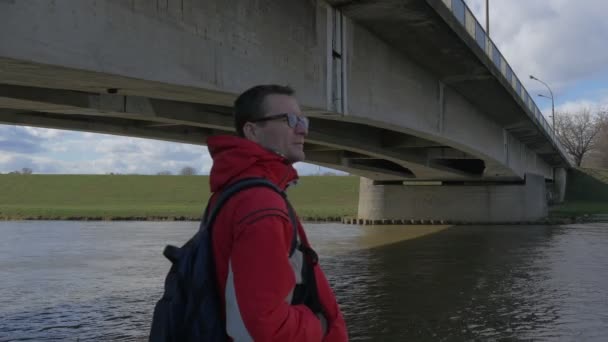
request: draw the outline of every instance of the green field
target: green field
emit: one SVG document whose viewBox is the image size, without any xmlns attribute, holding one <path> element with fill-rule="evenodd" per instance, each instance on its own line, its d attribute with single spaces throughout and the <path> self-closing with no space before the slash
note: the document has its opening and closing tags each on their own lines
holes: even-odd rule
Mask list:
<svg viewBox="0 0 608 342">
<path fill-rule="evenodd" d="M 165 220 L 198 220 L 209 196 L 208 176 L 78 175 L 0 175 L 0 219 L 44 219 Z M 289 197 L 301 217 L 306 220 L 337 220 L 345 216 L 356 216 L 358 197 L 359 179 L 354 176 L 309 176 L 301 178 L 299 184 L 288 191 Z M 596 169 L 573 169 L 569 173 L 565 204 L 550 207 L 550 217 L 570 217 L 591 214 L 608 213 L 608 170 Z"/>
<path fill-rule="evenodd" d="M 209 196 L 208 176 L 74 175 L 0 175 L 0 219 L 173 219 L 198 220 Z M 299 184 L 288 191 L 289 197 L 301 217 L 307 219 L 336 219 L 343 216 L 353 216 L 357 210 L 359 177 L 329 176 L 310 176 L 301 178 Z"/>
<path fill-rule="evenodd" d="M 554 217 L 565 217 L 579 216 L 587 214 L 591 215 L 596 214 L 608 214 L 608 169 L 598 169 L 580 168 L 569 170 L 567 182 L 566 199 L 565 203 L 550 208 L 550 215 Z"/>
</svg>

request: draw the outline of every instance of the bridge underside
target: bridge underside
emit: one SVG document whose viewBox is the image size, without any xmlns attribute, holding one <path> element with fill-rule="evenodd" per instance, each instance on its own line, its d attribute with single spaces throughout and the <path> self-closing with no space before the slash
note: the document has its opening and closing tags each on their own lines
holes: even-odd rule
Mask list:
<svg viewBox="0 0 608 342">
<path fill-rule="evenodd" d="M 196 97 L 197 102 L 178 101 L 134 95 L 124 95 L 124 88 L 102 88 L 104 82 L 94 83 L 95 75 L 69 70 L 71 74 L 84 73 L 75 77 L 86 82 L 85 91 L 79 91 L 8 84 L 0 84 L 0 123 L 111 134 L 156 139 L 193 144 L 204 145 L 207 137 L 219 134 L 233 134 L 232 107 L 233 97 L 197 89 L 190 99 L 186 92 L 177 97 L 192 100 Z M 445 145 L 391 130 L 340 120 L 341 116 L 320 115 L 312 110 L 307 112 L 311 117 L 311 129 L 305 148 L 308 162 L 333 168 L 379 181 L 412 180 L 455 180 L 480 179 L 486 169 L 484 161 Z M 14 63 L 33 72 L 32 83 L 40 84 L 47 74 L 52 81 L 51 74 L 65 83 L 66 79 L 50 67 L 29 65 L 29 69 L 23 67 L 23 63 Z M 4 79 L 10 74 L 6 63 L 1 66 Z M 125 82 L 140 83 L 135 80 L 121 80 Z M 19 76 L 23 79 L 23 71 Z M 115 81 L 111 84 L 123 83 Z"/>
<path fill-rule="evenodd" d="M 381 181 L 413 180 L 503 182 L 521 181 L 528 171 L 552 179 L 551 167 L 564 163 L 546 136 L 522 108 L 522 103 L 504 83 L 499 74 L 446 9 L 441 0 L 375 1 L 340 1 L 316 2 L 293 0 L 264 8 L 237 3 L 184 1 L 152 5 L 147 1 L 107 1 L 102 4 L 90 0 L 58 2 L 45 7 L 31 2 L 0 2 L 0 122 L 6 123 L 144 137 L 204 145 L 208 135 L 233 132 L 229 109 L 237 93 L 256 83 L 292 84 L 313 124 L 306 147 L 307 161 Z M 35 17 L 37 25 L 29 25 Z"/>
<path fill-rule="evenodd" d="M 406 182 L 432 181 L 450 187 L 477 185 L 492 187 L 497 183 L 517 187 L 512 191 L 471 191 L 471 203 L 483 203 L 485 196 L 495 196 L 499 207 L 518 201 L 520 192 L 532 200 L 544 197 L 538 193 L 520 189 L 553 179 L 553 169 L 570 165 L 548 132 L 539 122 L 538 113 L 531 113 L 529 98 L 525 102 L 476 41 L 455 18 L 444 0 L 309 1 L 305 0 L 278 1 L 265 4 L 241 1 L 179 1 L 67 0 L 42 6 L 36 2 L 0 1 L 0 123 L 85 131 L 156 139 L 202 145 L 210 135 L 232 133 L 231 105 L 238 93 L 255 84 L 288 84 L 294 87 L 305 112 L 311 119 L 311 128 L 305 148 L 308 162 L 366 177 L 372 189 L 386 189 L 361 199 L 377 198 L 382 207 L 399 193 Z M 431 203 L 423 190 L 412 201 Z M 368 217 L 380 212 L 372 207 L 359 211 Z M 507 192 L 510 201 L 500 201 Z"/>
</svg>

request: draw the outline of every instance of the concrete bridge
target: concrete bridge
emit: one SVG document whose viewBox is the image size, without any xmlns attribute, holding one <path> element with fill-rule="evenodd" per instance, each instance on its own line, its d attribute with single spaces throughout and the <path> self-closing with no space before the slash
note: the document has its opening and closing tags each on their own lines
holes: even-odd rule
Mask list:
<svg viewBox="0 0 608 342">
<path fill-rule="evenodd" d="M 557 200 L 564 197 L 565 169 L 572 165 L 535 103 L 493 42 L 489 39 L 462 0 L 383 0 L 351 1 L 338 0 L 226 1 L 166 0 L 75 0 L 36 2 L 0 0 L 0 123 L 116 134 L 200 144 L 210 135 L 232 132 L 231 104 L 237 94 L 252 85 L 263 83 L 288 84 L 295 88 L 312 126 L 305 148 L 308 162 L 361 175 L 359 217 L 369 219 L 443 219 L 495 222 L 539 219 L 547 214 L 547 192 Z"/>
</svg>

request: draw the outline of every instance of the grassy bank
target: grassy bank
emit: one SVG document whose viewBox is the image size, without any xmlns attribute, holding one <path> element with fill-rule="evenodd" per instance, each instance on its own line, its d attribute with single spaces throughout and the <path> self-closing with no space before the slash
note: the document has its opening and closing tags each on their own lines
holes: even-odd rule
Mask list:
<svg viewBox="0 0 608 342">
<path fill-rule="evenodd" d="M 141 176 L 119 175 L 0 175 L 0 219 L 173 219 L 198 220 L 209 196 L 208 176 Z M 358 177 L 310 176 L 301 178 L 299 185 L 290 189 L 288 193 L 291 201 L 297 209 L 300 216 L 307 219 L 334 218 L 355 214 L 358 200 Z"/>
<path fill-rule="evenodd" d="M 574 217 L 586 215 L 603 214 L 608 214 L 608 169 L 600 169 L 581 168 L 570 170 L 568 175 L 565 202 L 560 205 L 554 206 L 550 208 L 550 215 L 553 217 Z"/>
<path fill-rule="evenodd" d="M 198 220 L 209 196 L 208 176 L 141 176 L 119 175 L 0 175 L 0 219 L 85 219 L 174 220 Z M 307 220 L 328 219 L 338 219 L 344 216 L 356 216 L 359 184 L 358 177 L 323 176 L 302 177 L 299 184 L 288 191 L 290 199 L 301 217 Z M 565 204 L 550 207 L 550 216 L 556 218 L 600 214 L 608 214 L 608 170 L 596 169 L 575 169 L 569 173 Z"/>
</svg>

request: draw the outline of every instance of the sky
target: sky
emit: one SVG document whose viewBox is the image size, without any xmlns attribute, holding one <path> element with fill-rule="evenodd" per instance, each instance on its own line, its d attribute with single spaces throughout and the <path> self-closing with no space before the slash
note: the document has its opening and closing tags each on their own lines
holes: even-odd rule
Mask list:
<svg viewBox="0 0 608 342">
<path fill-rule="evenodd" d="M 545 86 L 529 78 L 530 73 L 542 80 L 553 89 L 556 111 L 574 112 L 584 107 L 591 108 L 608 107 L 608 18 L 608 0 L 490 0 L 490 36 L 531 95 L 538 94 L 549 95 Z M 175 174 L 184 167 L 192 166 L 201 174 L 207 174 L 212 164 L 206 146 L 172 143 L 153 140 L 88 133 L 17 126 L 0 125 L 0 174 L 29 167 L 35 173 L 58 174 L 106 174 L 111 173 L 134 174 L 156 174 L 165 170 Z M 485 0 L 465 0 L 483 27 L 485 25 Z M 331 170 L 304 163 L 296 163 L 299 174 L 314 174 Z M 551 112 L 551 100 L 535 97 L 536 103 L 547 118 Z"/>
</svg>

